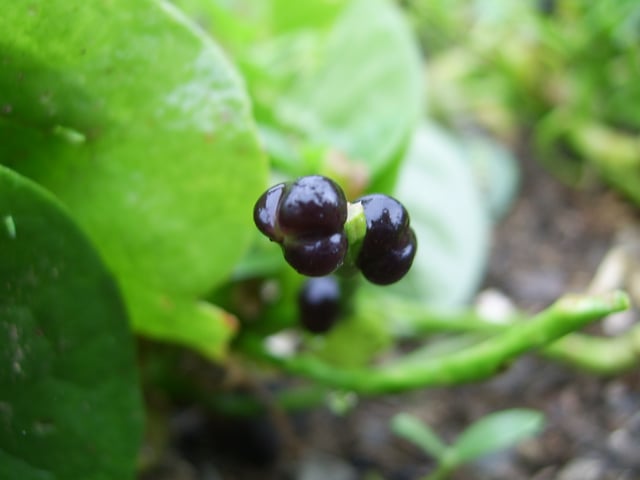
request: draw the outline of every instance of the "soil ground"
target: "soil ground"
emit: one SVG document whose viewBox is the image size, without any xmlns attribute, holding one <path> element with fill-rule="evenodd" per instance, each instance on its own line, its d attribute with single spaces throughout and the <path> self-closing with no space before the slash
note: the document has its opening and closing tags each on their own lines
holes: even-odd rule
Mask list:
<svg viewBox="0 0 640 480">
<path fill-rule="evenodd" d="M 520 359 L 506 372 L 490 381 L 452 388 L 425 391 L 364 401 L 346 416 L 337 416 L 324 408 L 290 416 L 287 420 L 294 431 L 296 448 L 290 448 L 271 417 L 220 423 L 199 410 L 182 410 L 174 419 L 172 430 L 176 455 L 143 476 L 145 480 L 166 478 L 216 480 L 274 479 L 333 480 L 369 479 L 406 480 L 422 478 L 434 467 L 430 459 L 410 444 L 391 435 L 388 420 L 397 412 L 407 412 L 421 417 L 446 439 L 452 440 L 474 420 L 487 413 L 507 408 L 525 407 L 543 411 L 548 423 L 542 434 L 507 451 L 490 456 L 455 473 L 453 479 L 512 480 L 640 480 L 640 370 L 604 379 L 533 355 Z M 484 288 L 497 290 L 520 308 L 536 312 L 567 291 L 586 291 L 601 262 L 622 233 L 638 223 L 637 212 L 614 193 L 599 184 L 580 192 L 560 184 L 536 163 L 526 158 L 522 163 L 522 186 L 512 211 L 497 228 Z"/>
</svg>

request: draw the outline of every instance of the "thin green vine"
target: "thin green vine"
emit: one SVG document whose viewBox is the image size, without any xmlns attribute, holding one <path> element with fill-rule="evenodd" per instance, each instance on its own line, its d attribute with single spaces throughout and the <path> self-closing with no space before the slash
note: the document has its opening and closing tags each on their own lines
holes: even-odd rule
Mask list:
<svg viewBox="0 0 640 480">
<path fill-rule="evenodd" d="M 494 375 L 520 355 L 529 351 L 544 348 L 561 338 L 602 317 L 629 308 L 629 299 L 625 293 L 618 291 L 609 294 L 593 296 L 568 296 L 562 298 L 545 310 L 527 321 L 505 326 L 503 330 L 477 344 L 458 351 L 437 356 L 425 362 L 405 361 L 401 360 L 374 368 L 359 368 L 343 369 L 332 366 L 308 354 L 302 353 L 293 357 L 276 356 L 268 351 L 260 337 L 249 334 L 239 339 L 238 348 L 250 356 L 276 366 L 289 373 L 306 377 L 332 388 L 348 390 L 363 394 L 377 394 L 403 391 L 418 388 L 452 385 L 483 379 Z"/>
</svg>

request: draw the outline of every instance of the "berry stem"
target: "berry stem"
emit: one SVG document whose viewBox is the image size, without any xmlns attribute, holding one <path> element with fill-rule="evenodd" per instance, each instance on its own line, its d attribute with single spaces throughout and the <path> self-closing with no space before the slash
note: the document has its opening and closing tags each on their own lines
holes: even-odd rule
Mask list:
<svg viewBox="0 0 640 480">
<path fill-rule="evenodd" d="M 347 219 L 345 223 L 344 228 L 350 246 L 361 243 L 367 231 L 367 224 L 363 206 L 359 201 L 355 203 L 348 203 L 347 214 Z"/>
<path fill-rule="evenodd" d="M 342 266 L 337 273 L 342 276 L 351 276 L 358 271 L 355 263 L 361 248 L 363 240 L 367 232 L 367 223 L 363 207 L 359 201 L 355 203 L 348 203 L 347 212 L 347 219 L 344 225 L 344 230 L 347 237 L 348 247 L 347 253 Z"/>
</svg>

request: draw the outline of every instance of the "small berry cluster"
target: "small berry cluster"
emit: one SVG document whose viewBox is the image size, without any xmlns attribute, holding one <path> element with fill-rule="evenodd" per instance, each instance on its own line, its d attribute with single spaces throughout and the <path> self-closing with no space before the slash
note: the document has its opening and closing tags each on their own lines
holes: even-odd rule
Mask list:
<svg viewBox="0 0 640 480">
<path fill-rule="evenodd" d="M 262 233 L 282 246 L 286 261 L 301 274 L 314 277 L 320 277 L 332 273 L 343 264 L 349 246 L 344 228 L 347 217 L 348 203 L 342 190 L 335 182 L 323 176 L 315 175 L 300 178 L 293 182 L 281 183 L 270 188 L 258 200 L 254 209 L 254 221 Z M 376 284 L 385 285 L 396 282 L 406 274 L 412 264 L 416 249 L 416 237 L 409 224 L 409 215 L 400 202 L 386 195 L 373 194 L 359 198 L 354 202 L 362 205 L 366 222 L 366 232 L 360 243 L 355 265 L 369 281 Z"/>
<path fill-rule="evenodd" d="M 267 190 L 258 200 L 254 209 L 254 220 L 260 231 L 272 240 L 281 243 L 285 258 L 299 273 L 309 276 L 324 276 L 334 271 L 342 265 L 347 249 L 347 239 L 343 228 L 347 217 L 347 201 L 341 188 L 330 179 L 320 176 L 306 176 L 293 182 L 281 183 Z"/>
</svg>

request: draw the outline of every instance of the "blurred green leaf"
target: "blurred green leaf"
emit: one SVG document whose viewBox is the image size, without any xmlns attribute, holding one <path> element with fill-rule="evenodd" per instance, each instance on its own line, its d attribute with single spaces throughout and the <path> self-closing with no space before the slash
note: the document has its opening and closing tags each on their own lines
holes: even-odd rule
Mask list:
<svg viewBox="0 0 640 480">
<path fill-rule="evenodd" d="M 348 0 L 314 0 L 302 2 L 292 2 L 289 0 L 272 0 L 273 22 L 275 31 L 282 32 L 289 30 L 296 30 L 309 25 L 320 27 L 329 26 L 334 22 L 336 18 L 348 3 Z"/>
<path fill-rule="evenodd" d="M 346 4 L 347 0 L 312 0 L 304 2 L 292 2 L 288 0 L 264 0 L 257 2 L 250 0 L 170 0 L 216 38 L 221 44 L 238 58 L 246 54 L 248 45 L 260 43 L 276 35 L 307 28 L 329 28 Z"/>
<path fill-rule="evenodd" d="M 0 17 L 0 41 L 5 45 L 0 80 L 0 101 L 5 113 L 0 119 L 0 161 L 47 187 L 61 198 L 100 250 L 110 268 L 117 274 L 137 329 L 142 333 L 186 344 L 213 358 L 221 355 L 234 327 L 228 316 L 197 300 L 228 276 L 235 263 L 245 252 L 253 235 L 252 205 L 266 184 L 267 164 L 258 147 L 256 134 L 243 84 L 215 43 L 184 17 L 173 5 L 162 0 L 147 0 L 133 4 L 124 0 L 97 3 L 74 0 L 51 0 L 17 4 Z"/>
<path fill-rule="evenodd" d="M 477 135 L 464 138 L 462 143 L 471 163 L 473 174 L 490 214 L 491 219 L 496 222 L 506 214 L 516 195 L 519 181 L 519 173 L 517 163 L 511 152 L 497 142 Z"/>
<path fill-rule="evenodd" d="M 270 29 L 267 23 L 260 20 L 264 18 L 269 18 L 271 10 L 270 2 L 264 1 L 257 2 L 249 0 L 171 0 L 171 2 L 184 12 L 196 23 L 215 38 L 227 50 L 240 49 L 268 33 Z"/>
<path fill-rule="evenodd" d="M 364 310 L 340 320 L 327 334 L 314 338 L 314 342 L 310 342 L 310 349 L 320 358 L 330 364 L 348 368 L 362 367 L 368 363 L 374 355 L 391 346 L 393 339 L 384 325 L 384 318 L 375 312 Z"/>
<path fill-rule="evenodd" d="M 540 412 L 524 409 L 510 409 L 487 415 L 474 423 L 465 430 L 451 447 L 451 463 L 457 465 L 474 460 L 483 456 L 514 445 L 525 438 L 535 435 L 540 432 L 544 425 L 544 417 Z"/>
<path fill-rule="evenodd" d="M 426 453 L 434 457 L 435 459 L 442 460 L 447 452 L 447 446 L 429 426 L 425 424 L 417 417 L 405 413 L 401 413 L 393 416 L 391 425 L 392 431 L 397 435 L 413 443 L 419 447 Z"/>
<path fill-rule="evenodd" d="M 407 207 L 418 241 L 418 247 L 413 266 L 405 278 L 386 290 L 406 294 L 436 306 L 456 306 L 470 299 L 480 281 L 485 267 L 489 246 L 490 224 L 488 212 L 472 173 L 471 162 L 462 146 L 446 133 L 431 123 L 424 123 L 416 132 L 399 175 L 395 196 Z"/>
<path fill-rule="evenodd" d="M 388 0 L 354 0 L 347 2 L 316 0 L 292 6 L 291 2 L 272 0 L 259 13 L 254 10 L 250 21 L 258 32 L 251 43 L 226 42 L 227 29 L 215 29 L 215 19 L 211 20 L 213 34 L 224 43 L 230 44 L 230 50 L 246 77 L 255 105 L 256 115 L 276 164 L 292 175 L 306 174 L 321 168 L 317 156 L 338 150 L 354 162 L 365 163 L 373 177 L 383 174 L 404 147 L 422 109 L 423 74 L 420 55 L 405 20 L 396 6 Z M 243 2 L 235 1 L 236 15 L 240 13 Z"/>
<path fill-rule="evenodd" d="M 56 200 L 49 194 L 31 182 L 0 166 L 0 280 L 0 378 L 0 478 L 28 480 L 63 479 L 122 479 L 133 478 L 143 424 L 141 398 L 138 390 L 132 338 L 122 300 L 112 277 L 87 239 Z"/>
<path fill-rule="evenodd" d="M 351 2 L 327 35 L 321 57 L 317 64 L 299 76 L 288 91 L 284 91 L 274 106 L 276 119 L 285 129 L 299 133 L 316 143 L 325 144 L 344 153 L 353 160 L 364 162 L 374 177 L 390 162 L 394 155 L 406 143 L 422 109 L 422 74 L 419 54 L 404 20 L 392 4 L 384 0 L 356 0 Z"/>
<path fill-rule="evenodd" d="M 640 205 L 640 139 L 637 134 L 631 134 L 593 122 L 585 122 L 575 121 L 569 132 L 569 140 L 576 151 L 595 166 L 604 179 L 637 204 Z"/>
<path fill-rule="evenodd" d="M 586 0 L 542 2 L 477 1 L 471 5 L 465 1 L 420 0 L 410 7 L 419 31 L 431 28 L 424 40 L 427 50 L 435 43 L 439 51 L 431 57 L 430 70 L 437 96 L 431 98 L 437 111 L 444 113 L 452 122 L 476 122 L 503 137 L 518 141 L 532 139 L 531 149 L 541 163 L 563 181 L 579 186 L 595 170 L 603 179 L 637 203 L 639 178 L 636 170 L 618 165 L 624 159 L 640 162 L 640 154 L 635 139 L 640 131 L 640 84 L 637 80 L 640 74 L 640 28 L 640 4 L 635 0 L 604 0 L 596 3 Z M 610 139 L 602 143 L 603 133 Z"/>
</svg>

